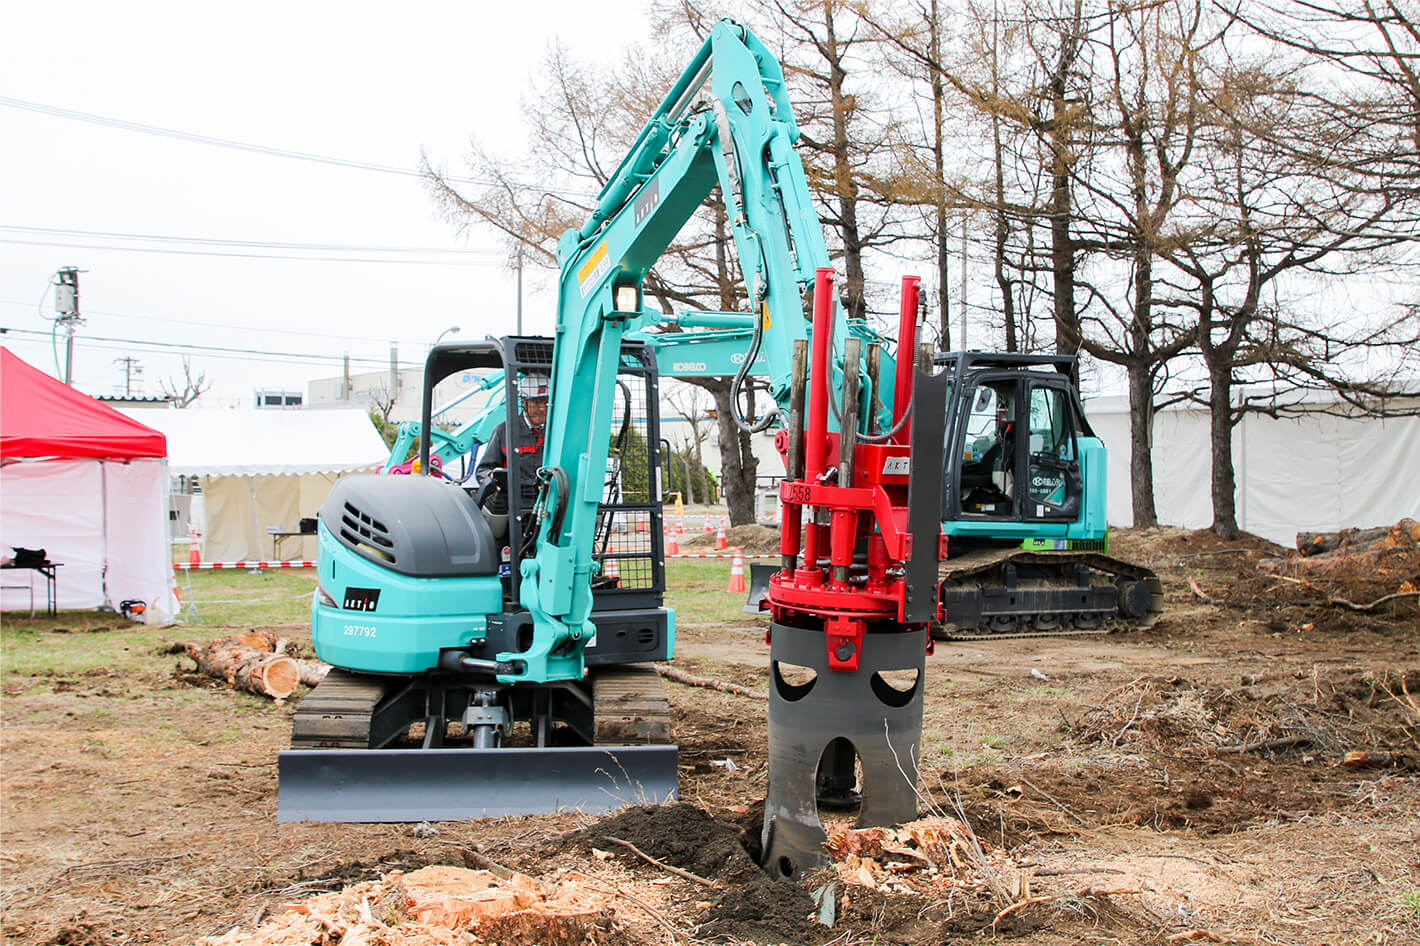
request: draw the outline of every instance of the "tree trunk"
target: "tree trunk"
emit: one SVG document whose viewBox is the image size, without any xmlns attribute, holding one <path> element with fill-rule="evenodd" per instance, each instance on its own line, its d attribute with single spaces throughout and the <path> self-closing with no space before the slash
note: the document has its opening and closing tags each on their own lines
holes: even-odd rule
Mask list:
<svg viewBox="0 0 1420 946">
<path fill-rule="evenodd" d="M 1153 392 L 1151 378 L 1148 368 L 1142 365 L 1129 365 L 1128 372 L 1130 430 L 1130 445 L 1131 501 L 1134 527 L 1152 527 L 1158 525 L 1153 486 L 1152 455 Z"/>
<path fill-rule="evenodd" d="M 684 493 L 683 502 L 687 504 L 694 504 L 696 501 L 696 492 L 694 484 L 694 478 L 692 474 L 692 467 L 691 460 L 688 453 L 682 455 L 682 464 L 684 476 Z"/>
<path fill-rule="evenodd" d="M 1211 530 L 1220 537 L 1231 540 L 1239 537 L 1240 532 L 1236 519 L 1235 489 L 1236 485 L 1231 442 L 1232 419 L 1231 414 L 1231 375 L 1228 365 L 1209 363 L 1208 368 L 1210 383 L 1209 401 L 1211 464 L 1211 497 L 1214 516 Z"/>
<path fill-rule="evenodd" d="M 949 258 L 947 245 L 948 237 L 948 216 L 944 193 L 939 191 L 935 200 L 937 293 L 939 310 L 939 351 L 949 351 L 951 347 L 949 288 L 947 276 Z M 945 88 L 940 69 L 931 69 L 931 84 L 933 103 L 933 133 L 934 185 L 940 189 L 945 179 L 944 132 Z M 934 62 L 941 63 L 941 28 L 938 9 L 938 0 L 931 0 L 928 17 L 930 50 Z"/>
<path fill-rule="evenodd" d="M 709 390 L 715 399 L 721 461 L 721 489 L 728 507 L 732 526 L 747 524 L 754 522 L 754 490 L 757 473 L 757 458 L 753 455 L 750 435 L 738 429 L 733 417 L 730 390 L 732 381 L 728 379 L 707 379 L 696 383 Z"/>
<path fill-rule="evenodd" d="M 1072 205 L 1066 121 L 1067 106 L 1061 91 L 1055 97 L 1051 139 L 1052 156 L 1051 233 L 1051 256 L 1053 283 L 1053 312 L 1056 331 L 1056 351 L 1060 354 L 1075 354 L 1079 349 L 1081 334 L 1078 315 L 1075 309 L 1075 253 L 1070 227 L 1072 220 Z M 1057 78 L 1063 87 L 1063 76 Z"/>
</svg>

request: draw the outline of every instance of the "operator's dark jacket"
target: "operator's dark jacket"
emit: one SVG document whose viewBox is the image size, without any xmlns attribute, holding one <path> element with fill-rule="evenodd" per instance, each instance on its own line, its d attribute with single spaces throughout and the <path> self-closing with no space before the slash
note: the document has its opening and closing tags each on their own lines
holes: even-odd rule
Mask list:
<svg viewBox="0 0 1420 946">
<path fill-rule="evenodd" d="M 541 466 L 544 442 L 544 432 L 534 430 L 520 414 L 517 421 L 521 428 L 518 445 L 513 448 L 517 452 L 520 475 L 524 482 L 533 482 L 536 470 Z M 480 485 L 487 480 L 495 469 L 508 467 L 506 423 L 499 423 L 493 430 L 482 450 L 475 471 L 475 480 Z"/>
</svg>

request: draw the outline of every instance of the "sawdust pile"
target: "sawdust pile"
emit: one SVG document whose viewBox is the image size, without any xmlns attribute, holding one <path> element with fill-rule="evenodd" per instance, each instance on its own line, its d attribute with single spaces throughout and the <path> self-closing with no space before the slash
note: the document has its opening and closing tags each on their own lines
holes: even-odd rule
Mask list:
<svg viewBox="0 0 1420 946">
<path fill-rule="evenodd" d="M 1028 877 L 1007 853 L 978 838 L 969 826 L 954 818 L 930 817 L 896 827 L 840 828 L 830 831 L 825 846 L 840 879 L 847 885 L 870 888 L 885 893 L 941 893 L 949 889 L 988 893 L 1015 899 L 1028 895 Z"/>
<path fill-rule="evenodd" d="M 555 885 L 540 884 L 522 873 L 503 879 L 488 871 L 432 865 L 404 875 L 396 870 L 382 877 L 286 906 L 283 911 L 256 929 L 235 928 L 225 935 L 200 939 L 201 946 L 324 946 L 331 943 L 352 946 L 463 946 L 471 941 L 492 944 L 536 943 L 558 946 L 595 942 L 612 929 L 614 915 L 592 893 L 568 881 Z"/>
</svg>

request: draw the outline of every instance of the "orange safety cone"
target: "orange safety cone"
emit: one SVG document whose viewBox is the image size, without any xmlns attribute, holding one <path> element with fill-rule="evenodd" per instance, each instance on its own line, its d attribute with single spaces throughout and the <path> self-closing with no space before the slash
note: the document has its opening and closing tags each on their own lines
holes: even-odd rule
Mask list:
<svg viewBox="0 0 1420 946">
<path fill-rule="evenodd" d="M 678 536 L 684 534 L 684 521 L 683 516 L 677 516 L 675 528 L 675 534 Z"/>
<path fill-rule="evenodd" d="M 703 522 L 703 527 L 702 534 L 709 534 L 713 531 L 710 522 L 710 516 L 708 513 L 704 515 Z"/>
<path fill-rule="evenodd" d="M 716 534 L 715 547 L 718 550 L 724 550 L 728 548 L 727 534 L 723 518 L 722 516 L 721 523 Z"/>
<path fill-rule="evenodd" d="M 195 566 L 201 564 L 200 539 L 195 532 L 190 531 L 189 536 L 189 552 L 188 559 L 189 565 Z"/>
<path fill-rule="evenodd" d="M 665 552 L 666 556 L 677 556 L 681 555 L 676 535 L 672 532 L 668 536 Z"/>
<path fill-rule="evenodd" d="M 608 555 L 604 560 L 604 577 L 619 580 L 620 576 L 617 560 L 614 556 L 616 550 L 614 546 L 609 548 Z"/>
<path fill-rule="evenodd" d="M 741 548 L 736 548 L 731 567 L 727 593 L 746 593 L 746 586 L 744 564 Z"/>
</svg>

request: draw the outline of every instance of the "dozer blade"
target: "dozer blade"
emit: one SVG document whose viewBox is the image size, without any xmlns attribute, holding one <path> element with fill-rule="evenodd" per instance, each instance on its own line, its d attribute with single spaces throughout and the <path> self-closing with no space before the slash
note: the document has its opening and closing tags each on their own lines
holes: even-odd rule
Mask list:
<svg viewBox="0 0 1420 946">
<path fill-rule="evenodd" d="M 667 802 L 676 800 L 678 751 L 675 745 L 413 750 L 291 750 L 279 752 L 278 821 L 379 823 L 457 820 L 575 810 L 598 813 L 627 806 Z"/>
</svg>

